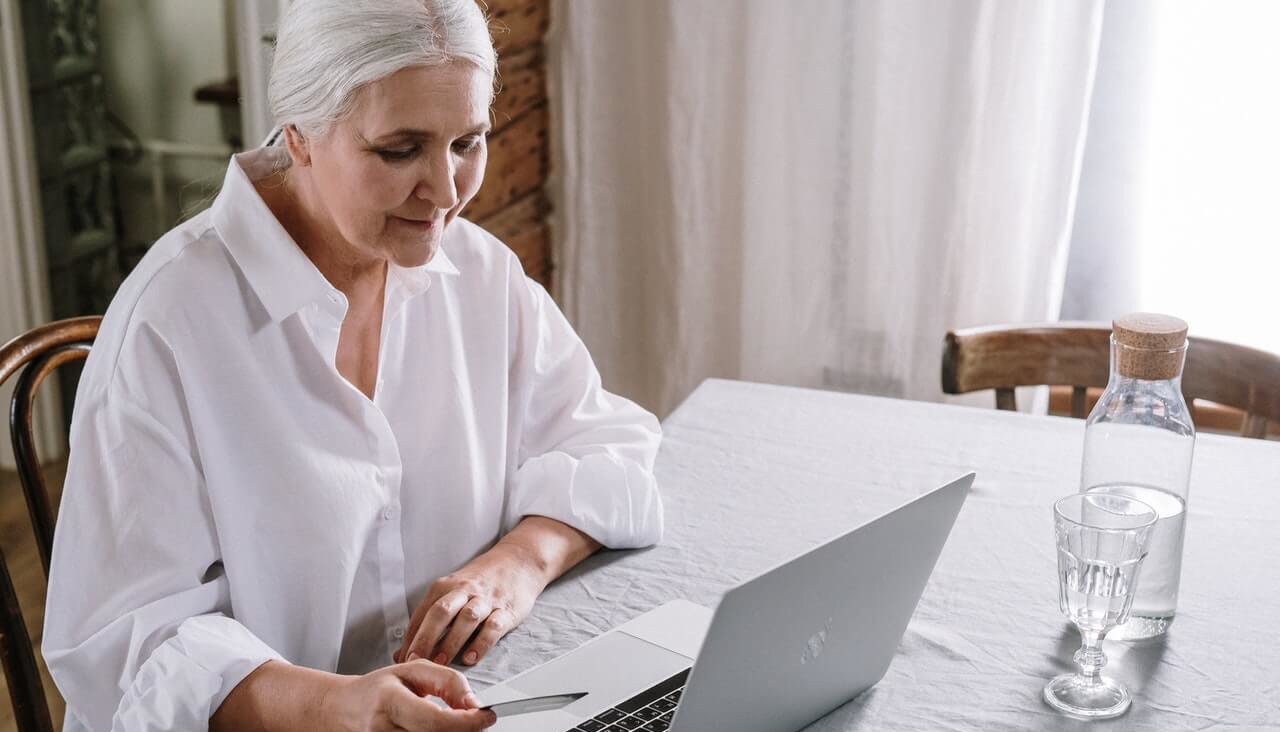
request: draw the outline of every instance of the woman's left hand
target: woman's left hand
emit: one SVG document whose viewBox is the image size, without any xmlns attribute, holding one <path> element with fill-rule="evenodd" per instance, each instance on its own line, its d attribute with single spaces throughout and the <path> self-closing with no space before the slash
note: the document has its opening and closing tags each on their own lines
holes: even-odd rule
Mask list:
<svg viewBox="0 0 1280 732">
<path fill-rule="evenodd" d="M 423 657 L 443 666 L 461 654 L 462 663 L 473 666 L 503 637 L 527 617 L 536 599 L 550 581 L 539 567 L 520 547 L 499 543 L 458 570 L 435 581 L 413 614 L 402 646 L 394 657 L 397 663 Z"/>
</svg>

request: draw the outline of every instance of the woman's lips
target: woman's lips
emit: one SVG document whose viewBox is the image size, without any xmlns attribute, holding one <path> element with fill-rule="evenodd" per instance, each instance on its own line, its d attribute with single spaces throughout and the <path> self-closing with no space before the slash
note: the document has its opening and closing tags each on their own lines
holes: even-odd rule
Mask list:
<svg viewBox="0 0 1280 732">
<path fill-rule="evenodd" d="M 393 218 L 405 225 L 424 231 L 429 231 L 436 223 L 434 219 L 421 220 L 395 216 Z"/>
</svg>

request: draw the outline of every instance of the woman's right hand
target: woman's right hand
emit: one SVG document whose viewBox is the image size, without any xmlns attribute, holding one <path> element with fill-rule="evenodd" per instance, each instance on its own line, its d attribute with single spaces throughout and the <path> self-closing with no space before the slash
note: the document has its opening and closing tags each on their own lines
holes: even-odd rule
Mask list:
<svg viewBox="0 0 1280 732">
<path fill-rule="evenodd" d="M 482 710 L 465 677 L 453 669 L 423 659 L 391 666 L 360 676 L 341 677 L 324 695 L 321 705 L 324 709 L 324 717 L 337 723 L 336 728 L 350 732 L 389 732 L 405 730 L 412 732 L 477 732 L 493 725 L 497 717 L 491 712 Z M 444 700 L 450 708 L 443 707 L 424 697 L 436 696 Z"/>
</svg>

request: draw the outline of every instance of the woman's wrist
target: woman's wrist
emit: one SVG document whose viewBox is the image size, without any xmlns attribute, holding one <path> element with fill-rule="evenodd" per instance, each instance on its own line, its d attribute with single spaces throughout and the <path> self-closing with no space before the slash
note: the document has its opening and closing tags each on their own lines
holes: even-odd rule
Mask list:
<svg viewBox="0 0 1280 732">
<path fill-rule="evenodd" d="M 555 579 L 553 566 L 549 559 L 527 543 L 509 535 L 498 542 L 492 551 L 500 556 L 508 559 L 526 568 L 528 572 L 539 580 L 541 585 L 545 586 Z"/>
<path fill-rule="evenodd" d="M 253 729 L 268 732 L 290 732 L 303 729 L 345 732 L 338 709 L 332 708 L 333 692 L 351 678 L 273 660 L 262 664 L 237 685 L 210 719 L 210 732 Z"/>
<path fill-rule="evenodd" d="M 504 553 L 526 566 L 541 580 L 544 587 L 556 579 L 566 571 L 599 549 L 601 545 L 582 532 L 556 520 L 540 516 L 526 516 L 506 535 L 498 543 L 494 549 Z"/>
<path fill-rule="evenodd" d="M 348 724 L 342 706 L 337 700 L 342 687 L 354 681 L 357 677 L 326 673 L 323 678 L 318 678 L 316 682 L 319 691 L 319 695 L 311 712 L 313 717 L 310 721 L 311 725 L 306 729 L 324 729 L 330 732 L 355 732 L 354 726 Z"/>
</svg>

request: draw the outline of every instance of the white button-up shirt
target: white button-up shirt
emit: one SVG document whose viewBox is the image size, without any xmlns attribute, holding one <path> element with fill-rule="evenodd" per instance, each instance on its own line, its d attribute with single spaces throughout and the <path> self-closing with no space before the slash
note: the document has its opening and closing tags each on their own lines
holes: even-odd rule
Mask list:
<svg viewBox="0 0 1280 732">
<path fill-rule="evenodd" d="M 391 663 L 415 606 L 433 581 L 483 552 L 527 514 L 555 518 L 616 549 L 657 543 L 664 520 L 652 470 L 661 432 L 654 416 L 604 389 L 588 352 L 542 287 L 527 278 L 511 250 L 470 222 L 457 218 L 445 230 L 442 247 L 424 267 L 388 269 L 376 391 L 370 400 L 338 373 L 334 359 L 347 304 L 285 232 L 250 183 L 274 169 L 281 151 L 266 149 L 235 156 L 213 207 L 161 238 L 124 282 L 107 312 L 76 395 L 68 470 L 55 538 L 42 650 L 67 705 L 66 730 L 201 729 L 236 684 L 269 658 L 343 673 L 362 673 Z"/>
</svg>

